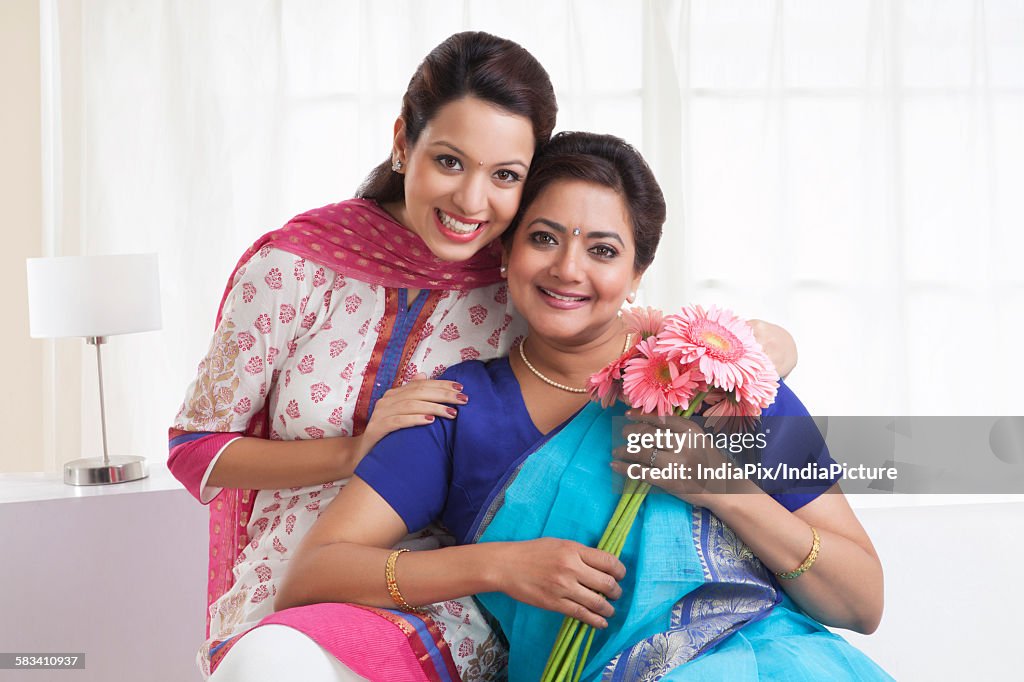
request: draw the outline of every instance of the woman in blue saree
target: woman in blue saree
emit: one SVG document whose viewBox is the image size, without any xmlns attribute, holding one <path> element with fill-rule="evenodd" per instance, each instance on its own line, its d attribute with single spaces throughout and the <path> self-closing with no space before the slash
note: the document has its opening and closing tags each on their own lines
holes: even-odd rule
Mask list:
<svg viewBox="0 0 1024 682">
<path fill-rule="evenodd" d="M 649 495 L 619 559 L 594 548 L 617 501 L 617 474 L 627 462 L 609 466 L 621 405 L 605 409 L 586 400 L 585 379 L 617 356 L 630 340 L 618 313 L 654 256 L 666 212 L 661 192 L 645 163 L 631 147 L 609 135 L 561 134 L 533 164 L 520 211 L 505 241 L 510 297 L 529 325 L 529 335 L 511 356 L 486 363 L 471 361 L 452 367 L 442 378 L 461 384 L 472 397 L 454 420 L 441 420 L 390 434 L 358 466 L 355 478 L 325 511 L 304 540 L 274 603 L 279 610 L 319 602 L 344 602 L 417 611 L 417 607 L 476 594 L 509 643 L 509 679 L 538 680 L 564 614 L 599 628 L 583 679 L 632 680 L 749 680 L 890 679 L 879 667 L 822 624 L 869 632 L 876 628 L 882 612 L 882 573 L 878 558 L 835 481 L 820 481 L 811 487 L 729 494 L 679 481 L 652 481 L 673 494 Z M 827 451 L 807 433 L 806 409 L 784 384 L 764 418 L 780 418 L 763 458 L 793 464 L 829 462 Z M 394 541 L 439 519 L 457 539 L 457 546 L 406 554 L 390 549 Z M 719 451 L 667 453 L 646 451 L 627 456 L 643 466 L 727 460 Z M 699 429 L 687 420 L 671 428 Z"/>
</svg>

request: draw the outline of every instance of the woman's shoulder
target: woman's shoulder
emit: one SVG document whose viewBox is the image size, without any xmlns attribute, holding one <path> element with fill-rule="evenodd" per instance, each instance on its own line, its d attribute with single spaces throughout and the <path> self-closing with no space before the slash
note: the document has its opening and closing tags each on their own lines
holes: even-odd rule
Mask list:
<svg viewBox="0 0 1024 682">
<path fill-rule="evenodd" d="M 775 416 L 808 416 L 809 412 L 803 403 L 783 379 L 779 379 L 779 385 L 775 400 L 771 405 L 762 411 L 762 417 Z"/>
<path fill-rule="evenodd" d="M 231 283 L 233 287 L 246 280 L 259 284 L 264 283 L 272 289 L 308 288 L 312 289 L 333 282 L 337 275 L 333 268 L 310 258 L 290 252 L 284 247 L 275 242 L 269 242 L 259 248 L 236 269 Z"/>
<path fill-rule="evenodd" d="M 479 360 L 469 360 L 461 362 L 447 369 L 436 378 L 456 382 L 463 385 L 465 392 L 472 397 L 472 390 L 478 394 L 482 391 L 488 394 L 499 394 L 507 390 L 510 378 L 514 379 L 507 357 L 501 357 L 485 361 Z"/>
<path fill-rule="evenodd" d="M 364 199 L 353 198 L 310 209 L 295 216 L 281 227 L 262 235 L 242 256 L 235 275 L 236 280 L 247 272 L 254 274 L 259 273 L 267 273 L 274 268 L 289 267 L 296 280 L 304 281 L 298 269 L 312 268 L 314 273 L 322 269 L 325 274 L 333 274 L 333 269 L 313 256 L 296 253 L 287 245 L 297 239 L 292 229 L 299 229 L 302 218 L 332 215 L 337 217 L 349 213 L 363 214 L 370 213 L 388 216 L 375 202 Z"/>
</svg>

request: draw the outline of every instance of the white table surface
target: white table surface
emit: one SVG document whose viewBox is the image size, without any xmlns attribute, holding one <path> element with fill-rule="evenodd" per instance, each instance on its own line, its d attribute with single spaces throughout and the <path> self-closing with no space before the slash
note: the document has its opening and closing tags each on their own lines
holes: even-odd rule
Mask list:
<svg viewBox="0 0 1024 682">
<path fill-rule="evenodd" d="M 0 504 L 9 503 L 116 495 L 181 489 L 182 485 L 170 474 L 163 459 L 147 458 L 148 476 L 142 480 L 115 484 L 88 486 L 74 486 L 63 483 L 63 473 L 12 473 L 0 474 Z"/>
</svg>

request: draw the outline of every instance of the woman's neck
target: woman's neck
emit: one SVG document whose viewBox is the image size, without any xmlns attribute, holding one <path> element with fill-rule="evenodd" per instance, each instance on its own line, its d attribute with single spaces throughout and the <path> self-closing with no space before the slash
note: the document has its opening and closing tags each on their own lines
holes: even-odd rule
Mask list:
<svg viewBox="0 0 1024 682">
<path fill-rule="evenodd" d="M 618 357 L 623 350 L 626 334 L 622 324 L 614 324 L 609 330 L 590 341 L 579 344 L 564 344 L 533 334 L 524 339 L 523 355 L 515 348 L 510 355 L 510 364 L 520 386 L 524 403 L 535 426 L 541 433 L 547 433 L 569 418 L 587 403 L 589 396 L 587 392 L 573 392 L 552 385 L 537 375 L 542 373 L 548 380 L 574 388 L 584 388 L 590 376 Z M 524 354 L 533 369 L 529 368 L 523 361 Z"/>
<path fill-rule="evenodd" d="M 379 207 L 388 214 L 390 215 L 393 220 L 407 230 L 412 231 L 408 226 L 405 203 L 402 201 L 393 201 L 395 202 L 378 203 Z"/>
<path fill-rule="evenodd" d="M 522 350 L 533 370 L 524 364 L 518 351 L 511 353 L 513 367 L 519 366 L 523 372 L 544 383 L 536 374 L 540 373 L 552 381 L 574 388 L 586 387 L 587 379 L 623 353 L 626 334 L 624 326 L 617 322 L 592 339 L 578 343 L 564 342 L 547 338 L 532 331 L 524 341 Z"/>
</svg>

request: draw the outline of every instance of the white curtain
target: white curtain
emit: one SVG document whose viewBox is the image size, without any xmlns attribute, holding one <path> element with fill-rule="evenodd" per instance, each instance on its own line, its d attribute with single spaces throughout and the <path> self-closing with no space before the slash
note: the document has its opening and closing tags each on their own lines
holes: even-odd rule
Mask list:
<svg viewBox="0 0 1024 682">
<path fill-rule="evenodd" d="M 401 94 L 419 59 L 446 36 L 461 29 L 487 30 L 519 41 L 546 64 L 560 100 L 559 128 L 613 132 L 641 146 L 665 187 L 671 215 L 664 246 L 643 290 L 645 302 L 669 308 L 687 300 L 728 305 L 742 314 L 777 321 L 795 333 L 802 357 L 792 383 L 814 412 L 825 414 L 1021 413 L 1024 403 L 1015 389 L 1024 375 L 1013 354 L 1023 330 L 1024 277 L 1015 261 L 1024 248 L 1024 209 L 1018 188 L 1024 185 L 1024 11 L 1020 2 L 657 1 L 532 0 L 498 4 L 481 0 L 219 1 L 43 0 L 47 222 L 44 243 L 49 254 L 159 252 L 163 287 L 164 330 L 112 339 L 105 356 L 111 450 L 163 458 L 167 427 L 208 341 L 220 293 L 235 260 L 253 239 L 305 209 L 349 197 L 368 170 L 386 156 Z M 47 380 L 54 414 L 80 416 L 82 440 L 97 443 L 95 365 L 84 349 L 75 362 L 51 362 Z M 50 440 L 57 451 L 79 420 L 55 416 Z"/>
<path fill-rule="evenodd" d="M 111 453 L 133 451 L 158 460 L 166 450 L 166 432 L 208 342 L 222 289 L 235 261 L 254 239 L 304 210 L 350 197 L 371 168 L 388 156 L 393 123 L 410 76 L 425 54 L 450 34 L 463 30 L 485 30 L 519 41 L 546 65 L 559 92 L 561 128 L 601 130 L 639 141 L 641 128 L 641 14 L 639 5 L 610 1 L 493 3 L 443 0 L 219 1 L 43 0 L 44 77 L 48 82 L 45 129 L 54 152 L 48 156 L 46 250 L 50 254 L 158 252 L 160 258 L 164 323 L 162 332 L 112 338 L 103 353 Z M 46 373 L 51 412 L 48 466 L 79 456 L 79 442 L 99 444 L 95 360 L 75 341 L 60 341 Z"/>
<path fill-rule="evenodd" d="M 890 0 L 650 1 L 645 21 L 644 146 L 666 184 L 672 217 L 668 251 L 660 255 L 651 298 L 664 305 L 681 299 L 730 305 L 744 314 L 782 322 L 797 337 L 801 360 L 791 382 L 814 413 L 835 415 L 1022 414 L 1024 400 L 1018 390 L 1024 371 L 1014 359 L 1024 328 L 1024 269 L 1017 263 L 1024 244 L 1024 50 L 1024 3 L 975 0 Z"/>
</svg>

